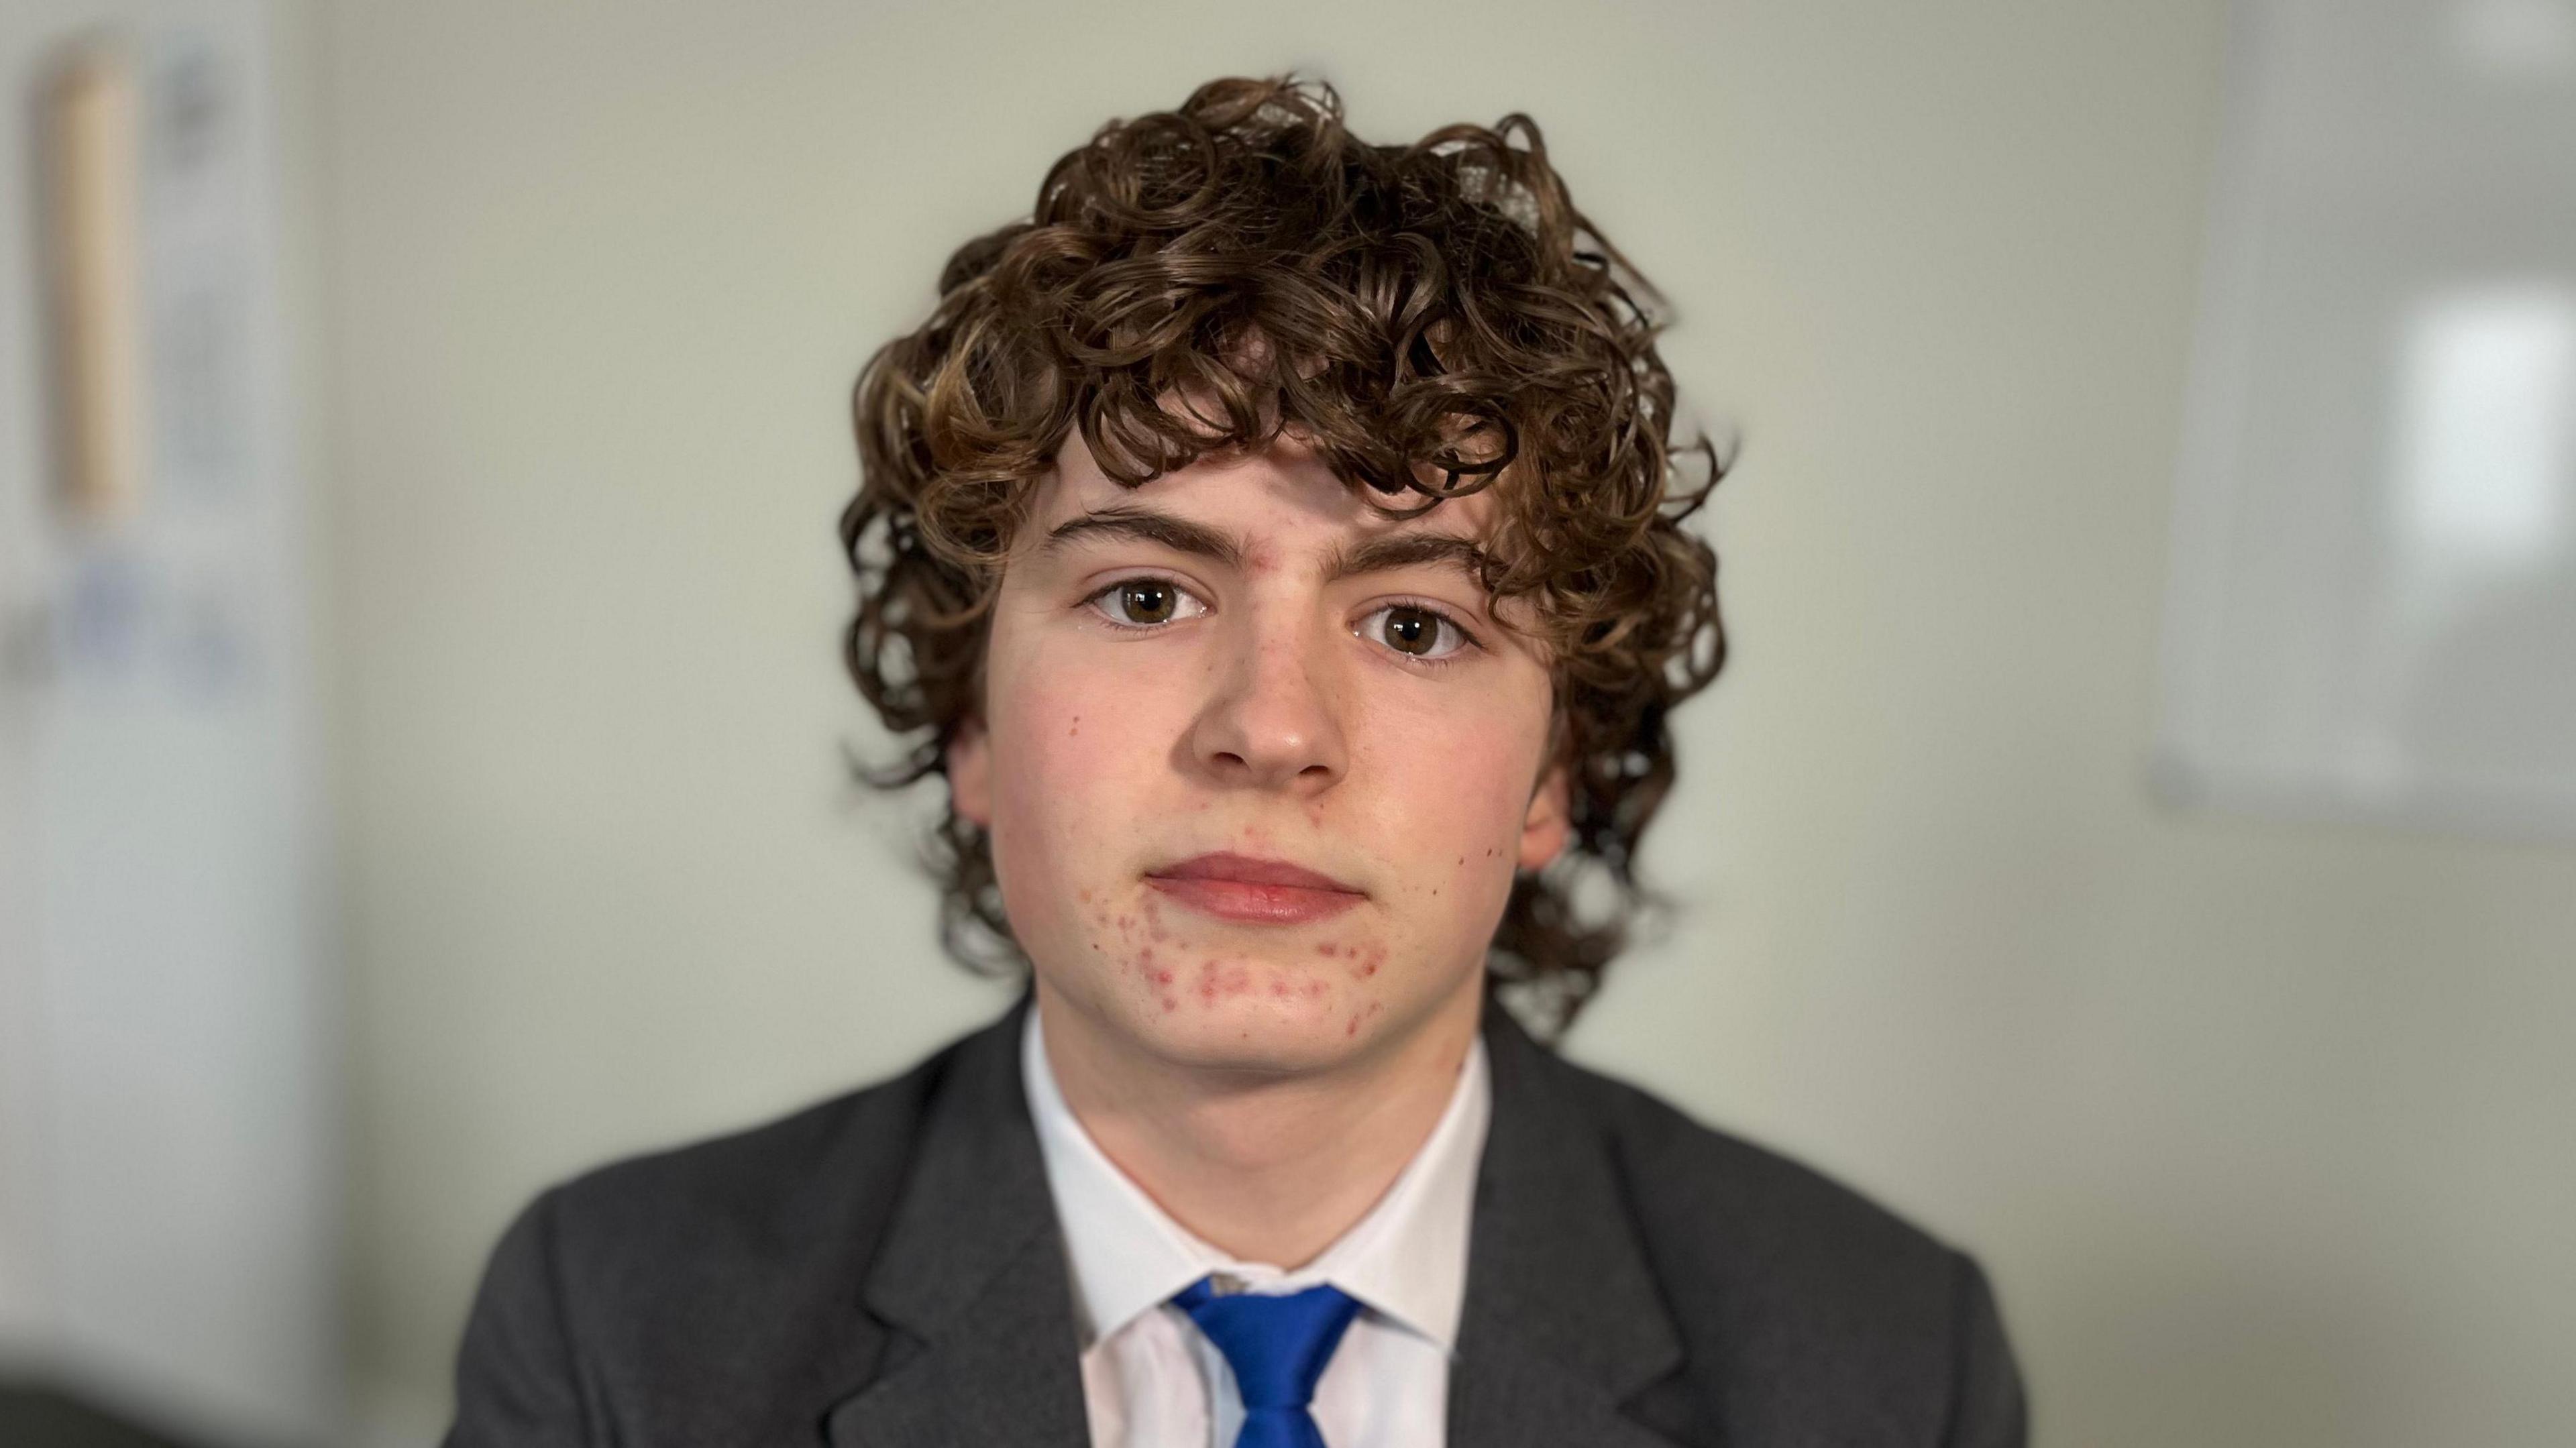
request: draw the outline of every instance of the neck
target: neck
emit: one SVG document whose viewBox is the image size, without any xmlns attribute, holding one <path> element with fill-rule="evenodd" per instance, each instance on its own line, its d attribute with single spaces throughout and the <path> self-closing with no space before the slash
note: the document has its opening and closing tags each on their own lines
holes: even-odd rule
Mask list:
<svg viewBox="0 0 2576 1448">
<path fill-rule="evenodd" d="M 1449 1103 L 1478 1026 L 1483 983 L 1479 974 L 1408 1033 L 1388 1036 L 1372 1051 L 1309 1072 L 1177 1064 L 1142 1050 L 1039 979 L 1036 992 L 1047 1059 L 1067 1106 L 1105 1155 L 1187 1230 L 1233 1257 L 1294 1270 L 1312 1260 L 1369 1212 L 1425 1141 Z"/>
</svg>

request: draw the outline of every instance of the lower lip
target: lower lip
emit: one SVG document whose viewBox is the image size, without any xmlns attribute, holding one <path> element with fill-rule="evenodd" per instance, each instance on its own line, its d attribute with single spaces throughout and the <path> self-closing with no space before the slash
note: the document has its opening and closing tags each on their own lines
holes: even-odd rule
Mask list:
<svg viewBox="0 0 2576 1448">
<path fill-rule="evenodd" d="M 1359 904 L 1366 897 L 1354 892 L 1248 882 L 1224 879 L 1148 876 L 1147 883 L 1187 907 L 1221 919 L 1252 924 L 1300 924 L 1333 917 Z"/>
</svg>

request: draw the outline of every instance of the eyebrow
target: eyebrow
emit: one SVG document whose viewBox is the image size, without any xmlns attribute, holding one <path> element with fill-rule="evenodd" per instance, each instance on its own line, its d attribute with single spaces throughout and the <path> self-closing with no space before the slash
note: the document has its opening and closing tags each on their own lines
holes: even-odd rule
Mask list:
<svg viewBox="0 0 2576 1448">
<path fill-rule="evenodd" d="M 1115 504 L 1083 514 L 1051 528 L 1040 552 L 1053 552 L 1083 537 L 1121 538 L 1149 543 L 1239 569 L 1249 549 L 1236 534 L 1141 505 Z M 1494 564 L 1491 554 L 1475 542 L 1449 533 L 1409 532 L 1376 537 L 1352 549 L 1337 546 L 1326 556 L 1324 574 L 1327 583 L 1350 577 L 1425 565 L 1452 568 L 1480 586 Z"/>
<path fill-rule="evenodd" d="M 1208 558 L 1232 568 L 1239 568 L 1246 551 L 1240 539 L 1230 533 L 1153 509 L 1131 504 L 1118 504 L 1088 512 L 1051 528 L 1040 552 L 1054 552 L 1083 537 L 1120 538 L 1154 544 L 1186 554 Z"/>
</svg>

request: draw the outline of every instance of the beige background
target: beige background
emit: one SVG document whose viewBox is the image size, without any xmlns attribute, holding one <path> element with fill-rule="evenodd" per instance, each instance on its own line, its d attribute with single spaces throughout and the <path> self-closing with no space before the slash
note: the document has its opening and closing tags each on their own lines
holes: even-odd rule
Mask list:
<svg viewBox="0 0 2576 1448">
<path fill-rule="evenodd" d="M 1985 1258 L 2021 1348 L 2045 1445 L 2500 1445 L 2558 1441 L 2575 1411 L 2576 851 L 2169 813 L 2145 789 L 2170 483 L 2219 103 L 2223 16 L 2218 0 L 1610 6 L 446 3 L 301 0 L 287 11 L 317 141 L 307 174 L 314 437 L 324 495 L 352 987 L 353 1339 L 375 1441 L 425 1444 L 443 1421 L 445 1366 L 481 1254 L 535 1188 L 609 1155 L 745 1123 L 899 1067 L 1004 1001 L 934 957 L 928 889 L 901 868 L 904 812 L 844 784 L 839 749 L 882 747 L 833 657 L 846 588 L 830 526 L 853 478 L 845 389 L 872 345 L 920 316 L 948 248 L 1025 207 L 1045 164 L 1107 116 L 1171 104 L 1209 75 L 1308 66 L 1342 84 L 1362 133 L 1397 140 L 1449 119 L 1534 111 L 1583 202 L 1679 303 L 1670 359 L 1707 412 L 1739 422 L 1748 446 L 1714 513 L 1737 661 L 1682 722 L 1685 782 L 1648 860 L 1693 906 L 1670 941 L 1627 962 L 1571 1050 L 1835 1171 Z"/>
</svg>

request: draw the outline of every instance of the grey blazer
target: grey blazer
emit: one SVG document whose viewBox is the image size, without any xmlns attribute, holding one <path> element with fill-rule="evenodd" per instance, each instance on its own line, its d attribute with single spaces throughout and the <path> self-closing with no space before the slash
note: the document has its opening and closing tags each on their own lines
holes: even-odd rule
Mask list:
<svg viewBox="0 0 2576 1448">
<path fill-rule="evenodd" d="M 1021 1083 L 1018 1044 L 1027 1001 L 899 1077 L 751 1131 L 610 1166 L 541 1194 L 495 1249 L 462 1342 L 451 1448 L 1080 1447 L 1088 1440 L 1067 1267 Z M 1494 1106 L 1475 1199 L 1466 1297 L 1448 1410 L 1451 1448 L 1669 1448 L 1683 1444 L 1747 1448 L 2019 1448 L 2026 1440 L 2023 1389 L 1985 1279 L 1974 1262 L 1822 1175 L 1700 1125 L 1646 1094 L 1558 1059 L 1492 1008 L 1486 1011 Z"/>
</svg>

